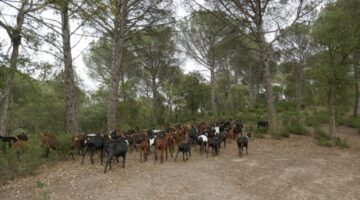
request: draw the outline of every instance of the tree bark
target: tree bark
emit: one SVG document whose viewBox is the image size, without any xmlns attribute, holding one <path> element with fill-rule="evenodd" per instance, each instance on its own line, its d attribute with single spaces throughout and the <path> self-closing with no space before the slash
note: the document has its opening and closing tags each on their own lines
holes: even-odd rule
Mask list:
<svg viewBox="0 0 360 200">
<path fill-rule="evenodd" d="M 255 81 L 255 73 L 253 68 L 251 67 L 249 67 L 249 72 L 248 79 L 249 89 L 248 87 L 249 93 L 249 104 L 250 108 L 252 108 L 256 105 L 257 93 L 258 89 L 256 84 Z"/>
<path fill-rule="evenodd" d="M 78 134 L 77 114 L 76 109 L 75 83 L 74 82 L 74 72 L 72 62 L 72 58 L 70 38 L 69 15 L 68 5 L 64 5 L 61 9 L 62 34 L 63 44 L 64 63 L 65 69 L 65 90 L 66 96 L 65 100 L 66 108 L 66 117 L 67 117 L 66 121 L 67 129 L 73 136 L 77 136 Z"/>
<path fill-rule="evenodd" d="M 4 91 L 4 96 L 3 103 L 1 108 L 0 125 L 0 135 L 3 136 L 8 135 L 7 129 L 8 125 L 9 110 L 10 106 L 10 101 L 12 93 L 13 83 L 15 75 L 15 73 L 17 69 L 17 63 L 19 54 L 19 50 L 21 43 L 21 36 L 20 34 L 23 21 L 23 18 L 20 22 L 18 21 L 17 25 L 18 29 L 12 31 L 11 30 L 12 34 L 8 36 L 11 38 L 12 42 L 12 51 L 10 59 L 10 68 L 8 71 L 8 75 L 6 78 L 5 86 Z"/>
<path fill-rule="evenodd" d="M 113 63 L 111 78 L 110 83 L 108 104 L 107 119 L 107 123 L 108 131 L 112 131 L 116 129 L 117 125 L 117 115 L 116 117 L 118 101 L 119 93 L 119 87 L 121 76 L 123 60 L 124 39 L 125 35 L 125 20 L 123 8 L 119 15 L 117 15 L 114 23 L 115 27 L 113 35 L 114 40 L 113 55 L 114 62 Z"/>
<path fill-rule="evenodd" d="M 302 93 L 303 75 L 303 66 L 301 63 L 300 65 L 296 67 L 296 85 L 296 96 L 295 94 L 296 108 L 296 109 L 299 114 L 301 110 L 302 100 Z"/>
<path fill-rule="evenodd" d="M 267 43 L 265 38 L 265 34 L 263 26 L 263 17 L 262 12 L 263 14 L 261 3 L 263 3 L 259 0 L 257 0 L 255 4 L 255 15 L 256 33 L 256 37 L 258 41 L 258 46 L 260 55 L 260 61 L 262 62 L 262 66 L 264 70 L 264 77 L 265 91 L 267 111 L 267 116 L 269 124 L 269 130 L 270 134 L 275 134 L 277 129 L 276 124 L 276 115 L 275 104 L 273 95 L 272 80 L 269 62 L 269 57 L 270 53 L 269 52 L 271 49 L 269 45 Z"/>
<path fill-rule="evenodd" d="M 360 116 L 360 52 L 358 56 L 357 54 L 357 61 L 354 66 L 354 70 L 355 88 L 355 103 L 354 107 L 353 116 L 358 117 Z"/>
<path fill-rule="evenodd" d="M 263 61 L 264 67 L 264 77 L 266 94 L 267 112 L 268 119 L 269 123 L 269 130 L 271 134 L 274 134 L 276 131 L 276 112 L 275 108 L 273 95 L 272 80 L 271 76 L 269 63 L 267 58 L 265 57 Z"/>
<path fill-rule="evenodd" d="M 332 81 L 329 81 L 328 87 L 329 85 L 328 92 L 328 101 L 329 119 L 329 135 L 332 137 L 336 136 L 335 135 L 336 126 L 335 117 L 336 116 L 335 109 L 335 89 L 333 84 Z"/>
<path fill-rule="evenodd" d="M 152 102 L 152 124 L 153 126 L 157 125 L 158 121 L 157 114 L 158 113 L 157 110 L 158 110 L 157 103 L 158 97 L 157 92 L 157 88 L 156 77 L 154 74 L 152 77 L 152 93 L 153 97 Z"/>
<path fill-rule="evenodd" d="M 217 113 L 216 99 L 215 88 L 215 71 L 214 66 L 211 66 L 210 71 L 210 76 L 211 76 L 210 80 L 211 88 L 211 101 L 212 111 L 215 116 Z"/>
<path fill-rule="evenodd" d="M 269 124 L 269 132 L 272 134 L 276 133 L 277 128 L 276 125 L 276 112 L 274 99 L 273 94 L 272 80 L 270 67 L 269 62 L 269 49 L 270 49 L 267 45 L 265 38 L 265 35 L 261 24 L 258 28 L 259 32 L 260 45 L 259 44 L 260 50 L 260 57 L 263 65 L 264 71 L 264 76 L 265 92 L 267 111 L 267 116 Z"/>
</svg>

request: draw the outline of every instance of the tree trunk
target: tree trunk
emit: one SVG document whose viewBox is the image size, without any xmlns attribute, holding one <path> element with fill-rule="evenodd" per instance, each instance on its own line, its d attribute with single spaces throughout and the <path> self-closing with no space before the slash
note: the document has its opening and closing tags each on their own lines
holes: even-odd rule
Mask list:
<svg viewBox="0 0 360 200">
<path fill-rule="evenodd" d="M 211 87 L 211 103 L 213 115 L 216 115 L 217 113 L 216 99 L 215 88 L 215 71 L 214 66 L 211 66 L 210 72 L 211 78 L 210 77 Z"/>
<path fill-rule="evenodd" d="M 302 100 L 302 91 L 303 75 L 303 66 L 301 63 L 296 69 L 296 109 L 299 114 L 301 110 Z"/>
<path fill-rule="evenodd" d="M 328 101 L 329 119 L 329 135 L 332 137 L 336 136 L 335 135 L 336 126 L 335 119 L 336 114 L 335 111 L 335 89 L 333 84 L 332 81 L 329 81 L 328 87 L 329 85 L 328 92 Z"/>
<path fill-rule="evenodd" d="M 353 114 L 353 116 L 359 117 L 360 115 L 360 58 L 360 54 L 357 59 L 357 61 L 354 66 L 354 70 L 355 86 L 355 104 Z"/>
<path fill-rule="evenodd" d="M 117 19 L 115 21 L 115 29 L 113 37 L 114 38 L 113 57 L 114 60 L 113 63 L 111 78 L 109 92 L 109 99 L 107 115 L 107 121 L 108 131 L 112 131 L 116 129 L 117 125 L 117 116 L 116 118 L 118 101 L 119 91 L 118 92 L 120 82 L 122 69 L 123 59 L 124 39 L 125 23 L 123 17 L 117 16 Z"/>
<path fill-rule="evenodd" d="M 263 61 L 264 67 L 264 74 L 265 88 L 267 108 L 267 112 L 269 124 L 269 130 L 271 134 L 274 134 L 276 131 L 276 112 L 275 108 L 273 95 L 272 80 L 271 76 L 269 63 L 267 58 L 266 57 L 268 56 L 265 56 Z"/>
<path fill-rule="evenodd" d="M 157 125 L 158 121 L 157 118 L 158 120 L 157 113 L 158 113 L 157 110 L 158 110 L 157 103 L 158 98 L 157 91 L 156 76 L 152 76 L 152 93 L 153 97 L 152 102 L 152 124 L 153 126 Z"/>
<path fill-rule="evenodd" d="M 261 2 L 262 1 L 258 0 L 256 2 L 256 24 L 257 34 L 258 44 L 260 56 L 260 61 L 262 62 L 262 66 L 264 69 L 264 77 L 265 91 L 267 110 L 267 114 L 269 125 L 269 130 L 270 134 L 272 134 L 276 133 L 277 129 L 276 124 L 276 112 L 274 99 L 273 95 L 272 80 L 269 62 L 269 57 L 271 49 L 272 50 L 271 46 L 268 45 L 265 38 L 265 33 L 263 27 L 263 18 L 262 13 Z"/>
<path fill-rule="evenodd" d="M 61 8 L 62 35 L 63 43 L 64 64 L 65 68 L 65 90 L 66 96 L 65 100 L 66 108 L 66 118 L 67 116 L 66 122 L 67 130 L 74 136 L 78 136 L 78 128 L 77 119 L 76 106 L 75 87 L 74 78 L 74 74 L 72 62 L 72 57 L 70 39 L 70 31 L 69 22 L 68 9 L 68 5 Z"/>
<path fill-rule="evenodd" d="M 257 93 L 257 87 L 255 83 L 255 73 L 253 68 L 251 67 L 249 67 L 249 74 L 248 78 L 249 78 L 248 82 L 249 86 L 248 91 L 249 89 L 249 104 L 250 108 L 252 108 L 256 105 Z"/>
<path fill-rule="evenodd" d="M 18 31 L 11 37 L 12 41 L 12 51 L 10 61 L 10 69 L 7 71 L 9 72 L 7 77 L 6 78 L 3 103 L 1 108 L 0 125 L 0 135 L 3 136 L 8 135 L 7 129 L 9 112 L 10 102 L 12 91 L 13 83 L 15 75 L 14 75 L 16 71 L 17 67 L 17 62 L 19 54 L 19 50 L 21 42 L 21 40 L 20 31 Z"/>
<path fill-rule="evenodd" d="M 3 103 L 1 108 L 0 125 L 0 135 L 2 136 L 6 136 L 10 133 L 7 132 L 8 118 L 8 113 L 10 102 L 10 98 L 12 89 L 13 81 L 13 73 L 15 72 L 9 72 L 9 74 L 6 80 L 4 92 L 4 96 Z M 11 70 L 12 69 L 8 70 L 11 71 Z"/>
</svg>

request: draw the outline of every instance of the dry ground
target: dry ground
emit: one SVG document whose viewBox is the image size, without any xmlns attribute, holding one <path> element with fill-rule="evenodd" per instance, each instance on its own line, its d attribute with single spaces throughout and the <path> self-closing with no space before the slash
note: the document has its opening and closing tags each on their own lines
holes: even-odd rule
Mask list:
<svg viewBox="0 0 360 200">
<path fill-rule="evenodd" d="M 60 162 L 54 166 L 42 168 L 37 175 L 17 179 L 0 188 L 0 200 L 11 199 L 44 199 L 46 194 L 51 199 L 65 200 L 88 199 L 192 199 L 237 199 L 241 200 L 284 199 L 307 199 L 315 200 L 319 199 L 330 200 L 360 199 L 360 135 L 355 130 L 342 127 L 339 131 L 350 145 L 350 149 L 343 150 L 336 148 L 328 148 L 315 145 L 310 137 L 298 136 L 293 136 L 289 139 L 278 140 L 266 139 L 251 139 L 249 154 L 239 158 L 234 142 L 221 149 L 220 156 L 215 157 L 203 155 L 193 151 L 193 155 L 189 162 L 183 162 L 181 158 L 176 162 L 171 158 L 163 164 L 154 163 L 153 155 L 147 163 L 140 163 L 138 153 L 133 152 L 128 157 L 125 170 L 115 163 L 112 170 L 105 174 L 97 156 L 95 165 L 90 165 L 88 159 L 82 167 L 79 158 L 75 161 Z M 45 184 L 44 188 L 37 188 L 38 180 Z"/>
</svg>

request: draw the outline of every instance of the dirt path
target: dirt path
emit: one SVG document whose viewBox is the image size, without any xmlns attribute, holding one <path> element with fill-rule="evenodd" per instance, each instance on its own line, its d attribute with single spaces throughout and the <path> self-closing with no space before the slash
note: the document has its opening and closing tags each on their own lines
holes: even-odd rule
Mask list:
<svg viewBox="0 0 360 200">
<path fill-rule="evenodd" d="M 335 148 L 326 148 L 315 145 L 310 137 L 293 136 L 289 139 L 280 140 L 262 139 L 252 140 L 250 144 L 250 153 L 240 158 L 237 154 L 237 150 L 234 142 L 228 145 L 226 149 L 221 149 L 220 156 L 208 158 L 204 155 L 200 156 L 198 152 L 194 152 L 189 162 L 183 162 L 181 158 L 175 164 L 172 158 L 163 164 L 154 163 L 152 156 L 148 163 L 139 163 L 138 153 L 131 153 L 125 169 L 121 168 L 119 164 L 114 164 L 113 169 L 103 175 L 103 167 L 99 165 L 99 161 L 94 165 L 89 165 L 89 159 L 82 167 L 79 160 L 60 163 L 48 168 L 43 167 L 38 175 L 15 180 L 0 188 L 0 199 L 44 199 L 46 193 L 51 199 L 63 200 L 68 199 L 192 199 L 239 199 L 243 200 L 282 199 L 309 199 L 314 200 L 318 199 L 331 200 L 360 199 L 360 135 L 350 128 L 341 128 L 339 130 L 350 145 L 350 149 L 342 150 Z M 45 184 L 44 188 L 37 188 L 38 180 Z"/>
</svg>

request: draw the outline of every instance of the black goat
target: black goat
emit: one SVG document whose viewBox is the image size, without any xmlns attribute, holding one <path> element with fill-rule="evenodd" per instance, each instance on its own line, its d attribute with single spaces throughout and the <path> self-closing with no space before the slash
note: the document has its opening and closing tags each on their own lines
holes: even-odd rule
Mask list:
<svg viewBox="0 0 360 200">
<path fill-rule="evenodd" d="M 123 169 L 125 166 L 126 154 L 128 150 L 128 143 L 124 140 L 120 140 L 114 141 L 112 140 L 106 145 L 105 150 L 108 154 L 108 158 L 105 166 L 104 173 L 106 173 L 108 165 L 111 170 L 111 161 L 113 157 L 116 157 L 118 161 L 118 157 L 123 157 L 123 161 L 122 165 Z"/>
<path fill-rule="evenodd" d="M 226 132 L 220 132 L 220 134 L 218 136 L 220 141 L 220 145 L 221 147 L 221 142 L 225 143 L 224 144 L 224 148 L 226 148 L 226 145 L 227 137 L 225 133 Z"/>
<path fill-rule="evenodd" d="M 90 151 L 90 155 L 91 163 L 94 164 L 93 158 L 93 154 L 98 150 L 100 150 L 100 154 L 101 166 L 103 163 L 103 156 L 105 144 L 105 137 L 103 136 L 92 134 L 88 134 L 85 138 L 84 144 L 85 148 L 83 153 L 82 164 L 84 163 L 84 159 L 87 152 Z"/>
<path fill-rule="evenodd" d="M 7 142 L 10 149 L 11 147 L 13 142 L 14 144 L 17 140 L 15 137 L 11 136 L 0 136 L 0 140 L 4 143 L 4 146 Z"/>
<path fill-rule="evenodd" d="M 178 150 L 175 158 L 175 162 L 176 162 L 179 152 L 181 151 L 183 155 L 183 161 L 185 161 L 185 157 L 186 155 L 186 160 L 188 160 L 191 156 L 191 149 L 192 141 L 189 137 L 188 140 L 186 143 L 182 143 L 178 145 Z"/>
<path fill-rule="evenodd" d="M 251 136 L 251 132 L 249 132 L 246 136 L 240 137 L 237 139 L 238 150 L 239 152 L 239 156 L 242 156 L 243 150 L 243 148 L 246 148 L 246 152 L 248 155 L 248 147 L 249 139 Z"/>
<path fill-rule="evenodd" d="M 269 126 L 269 122 L 267 121 L 259 121 L 257 122 L 257 126 L 258 128 L 262 127 L 267 128 Z"/>
<path fill-rule="evenodd" d="M 215 137 L 209 140 L 208 145 L 207 152 L 207 156 L 208 158 L 209 147 L 213 148 L 212 149 L 212 155 L 214 156 L 219 154 L 220 152 L 220 144 L 221 142 L 218 136 L 215 136 Z"/>
<path fill-rule="evenodd" d="M 28 139 L 27 135 L 24 133 L 22 133 L 22 134 L 14 136 L 0 136 L 0 140 L 4 143 L 3 146 L 3 152 L 6 153 L 6 144 L 7 142 L 10 149 L 12 147 L 12 143 L 15 143 L 19 141 L 27 141 Z"/>
<path fill-rule="evenodd" d="M 242 130 L 244 127 L 244 126 L 241 122 L 237 122 L 233 130 L 233 136 L 234 138 L 232 139 L 236 140 L 237 139 L 239 134 L 240 134 L 240 137 L 244 136 L 242 134 Z"/>
</svg>

